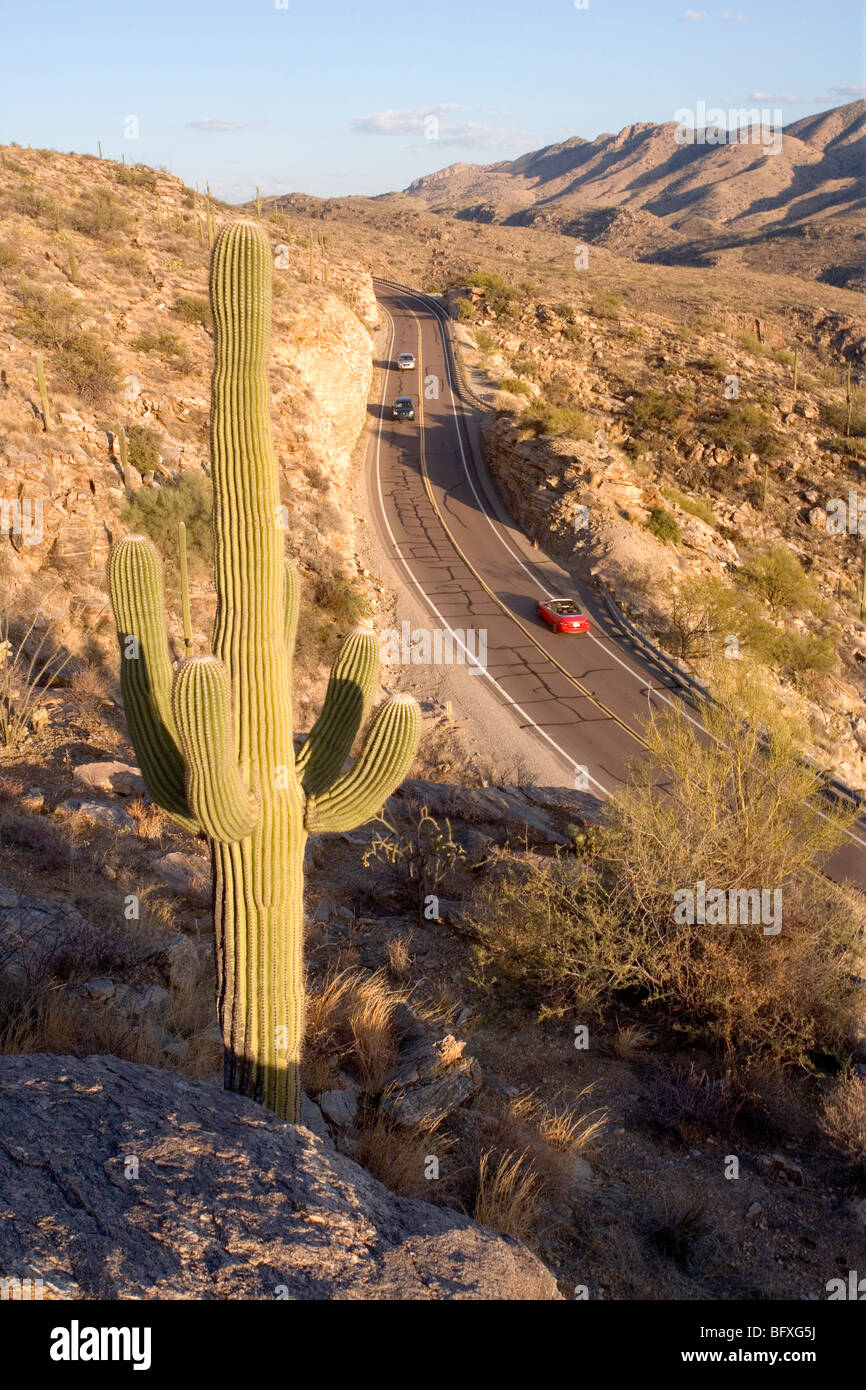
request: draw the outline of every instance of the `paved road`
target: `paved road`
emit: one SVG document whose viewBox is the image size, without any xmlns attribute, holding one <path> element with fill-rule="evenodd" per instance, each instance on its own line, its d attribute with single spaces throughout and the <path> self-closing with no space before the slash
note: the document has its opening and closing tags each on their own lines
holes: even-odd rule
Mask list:
<svg viewBox="0 0 866 1390">
<path fill-rule="evenodd" d="M 455 648 L 470 664 L 482 629 L 487 633 L 486 661 L 477 679 L 487 681 L 502 705 L 502 719 L 513 719 L 561 760 L 563 784 L 581 787 L 602 798 L 614 795 L 626 777 L 627 764 L 642 752 L 641 728 L 650 706 L 677 705 L 698 723 L 691 708 L 679 700 L 671 677 L 630 646 L 614 628 L 596 596 L 532 544 L 507 516 L 484 463 L 478 443 L 477 422 L 459 397 L 441 324 L 425 301 L 377 281 L 376 290 L 387 328 L 381 400 L 371 407 L 377 417 L 370 452 L 370 494 L 375 500 L 373 522 L 387 551 L 395 557 L 407 583 L 422 597 L 433 627 L 455 633 Z M 554 635 L 536 616 L 538 597 L 575 597 L 592 619 L 592 630 L 586 635 Z M 830 867 L 834 878 L 852 877 L 866 889 L 866 825 L 859 825 Z M 415 421 L 393 421 L 390 409 L 397 395 L 413 396 Z M 414 352 L 416 369 L 400 372 L 396 364 L 399 352 Z"/>
</svg>

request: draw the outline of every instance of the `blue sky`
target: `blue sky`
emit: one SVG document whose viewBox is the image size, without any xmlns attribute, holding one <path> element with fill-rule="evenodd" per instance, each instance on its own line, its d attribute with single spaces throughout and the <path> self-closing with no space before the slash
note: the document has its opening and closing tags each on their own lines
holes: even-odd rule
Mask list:
<svg viewBox="0 0 866 1390">
<path fill-rule="evenodd" d="M 729 6 L 709 0 L 591 0 L 581 9 L 571 0 L 273 0 L 44 0 L 16 5 L 7 0 L 3 17 L 4 77 L 0 101 L 0 141 L 95 153 L 100 139 L 106 156 L 160 165 L 232 202 L 246 199 L 258 184 L 265 193 L 301 191 L 318 195 L 373 194 L 405 186 L 413 178 L 459 160 L 486 164 L 574 135 L 590 138 L 637 121 L 670 121 L 680 107 L 780 106 L 785 123 L 864 94 L 863 10 L 856 0 L 741 0 Z"/>
</svg>

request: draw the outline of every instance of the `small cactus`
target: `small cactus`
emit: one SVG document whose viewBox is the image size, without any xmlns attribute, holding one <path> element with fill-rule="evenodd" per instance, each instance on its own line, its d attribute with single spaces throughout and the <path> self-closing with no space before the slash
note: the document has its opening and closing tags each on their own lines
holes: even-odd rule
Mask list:
<svg viewBox="0 0 866 1390">
<path fill-rule="evenodd" d="M 69 269 L 71 283 L 76 286 L 78 285 L 78 269 L 74 246 L 71 238 L 67 238 Z"/>
<path fill-rule="evenodd" d="M 37 380 L 42 410 L 44 431 L 49 431 L 52 427 L 52 423 L 45 377 L 43 360 L 40 355 L 36 360 Z"/>
<path fill-rule="evenodd" d="M 271 436 L 267 374 L 271 301 L 271 252 L 266 238 L 256 223 L 241 220 L 222 228 L 212 250 L 210 288 L 215 334 L 211 429 L 217 610 L 212 656 L 188 656 L 173 670 L 166 637 L 162 567 L 156 548 L 143 536 L 119 540 L 109 554 L 109 586 L 120 646 L 123 699 L 132 741 L 153 798 L 175 821 L 209 839 L 213 864 L 219 1014 L 224 1042 L 225 1087 L 258 1100 L 289 1121 L 298 1122 L 300 1106 L 299 1066 L 303 1028 L 303 858 L 309 831 L 349 831 L 375 816 L 409 769 L 421 727 L 418 706 L 410 697 L 391 698 L 376 713 L 353 767 L 342 770 L 373 699 L 378 677 L 378 641 L 366 628 L 349 634 L 335 662 L 320 716 L 296 757 L 292 732 L 291 666 L 299 612 L 299 585 L 295 570 L 285 562 L 278 467 Z"/>
</svg>

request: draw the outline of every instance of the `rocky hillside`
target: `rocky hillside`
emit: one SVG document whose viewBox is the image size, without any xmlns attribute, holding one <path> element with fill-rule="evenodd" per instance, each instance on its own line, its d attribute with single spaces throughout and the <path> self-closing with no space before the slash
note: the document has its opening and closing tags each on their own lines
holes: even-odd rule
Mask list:
<svg viewBox="0 0 866 1390">
<path fill-rule="evenodd" d="M 769 153 L 751 143 L 677 143 L 678 123 L 638 123 L 590 141 L 575 137 L 509 161 L 486 165 L 455 164 L 414 181 L 404 192 L 432 211 L 472 221 L 552 228 L 644 261 L 701 265 L 741 257 L 756 267 L 794 270 L 834 284 L 853 286 L 862 282 L 863 234 L 858 218 L 866 193 L 862 157 L 866 103 L 859 101 L 784 126 L 778 148 Z"/>
<path fill-rule="evenodd" d="M 169 561 L 169 587 L 175 573 L 176 521 L 186 516 L 193 553 L 193 618 L 200 651 L 209 641 L 213 594 L 206 567 L 209 380 L 213 357 L 206 282 L 210 230 L 227 212 L 164 172 L 79 156 L 16 148 L 3 149 L 0 167 L 0 452 L 4 502 L 15 506 L 3 519 L 1 616 L 28 651 L 67 660 L 54 690 L 81 674 L 84 656 L 113 660 L 114 637 L 106 606 L 104 567 L 109 539 L 128 529 L 150 528 Z M 303 248 L 279 224 L 270 224 L 275 257 L 272 421 L 282 469 L 290 549 L 301 565 L 308 590 L 335 628 L 353 620 L 358 600 L 351 487 L 353 453 L 365 421 L 376 310 L 369 277 L 347 260 L 319 260 L 311 270 Z M 315 678 L 334 643 L 329 629 L 309 620 L 303 666 Z M 40 363 L 47 397 L 40 398 Z"/>
<path fill-rule="evenodd" d="M 582 578 L 597 572 L 649 631 L 708 681 L 716 659 L 729 653 L 760 664 L 815 758 L 858 789 L 866 788 L 866 610 L 863 605 L 863 468 L 866 419 L 860 377 L 866 336 L 862 319 L 815 312 L 794 337 L 782 319 L 750 319 L 721 309 L 687 329 L 667 315 L 630 310 L 610 295 L 586 304 L 570 297 L 551 304 L 481 272 L 445 297 L 459 318 L 464 352 L 493 408 L 486 432 L 488 460 L 512 512 L 528 531 L 569 561 Z M 782 597 L 773 590 L 767 570 L 786 567 L 790 582 Z M 851 371 L 851 420 L 848 426 L 847 362 Z"/>
</svg>

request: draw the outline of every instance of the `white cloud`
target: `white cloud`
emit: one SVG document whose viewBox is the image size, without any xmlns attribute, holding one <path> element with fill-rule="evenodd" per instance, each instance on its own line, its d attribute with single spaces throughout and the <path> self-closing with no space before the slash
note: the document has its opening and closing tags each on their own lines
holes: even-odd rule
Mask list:
<svg viewBox="0 0 866 1390">
<path fill-rule="evenodd" d="M 188 121 L 187 126 L 205 131 L 214 132 L 227 132 L 275 124 L 272 118 L 262 121 L 242 121 L 212 118 Z"/>
<path fill-rule="evenodd" d="M 680 17 L 681 21 L 690 22 L 696 22 L 706 18 L 706 12 L 698 12 L 690 10 L 686 10 Z"/>
<path fill-rule="evenodd" d="M 776 102 L 797 102 L 800 98 L 791 94 L 784 94 L 760 92 L 751 92 L 748 97 L 748 101 Z"/>
<path fill-rule="evenodd" d="M 388 135 L 395 134 L 423 133 L 427 123 L 431 117 L 440 118 L 449 112 L 460 108 L 453 104 L 420 108 L 396 110 L 392 109 L 353 119 L 350 128 L 359 133 Z"/>
<path fill-rule="evenodd" d="M 866 85 L 850 83 L 832 87 L 828 90 L 830 95 L 837 96 L 855 98 L 863 97 L 866 93 Z"/>
<path fill-rule="evenodd" d="M 736 12 L 730 9 L 726 9 L 721 16 L 724 21 L 743 22 L 745 19 L 745 15 L 741 12 Z"/>
</svg>

